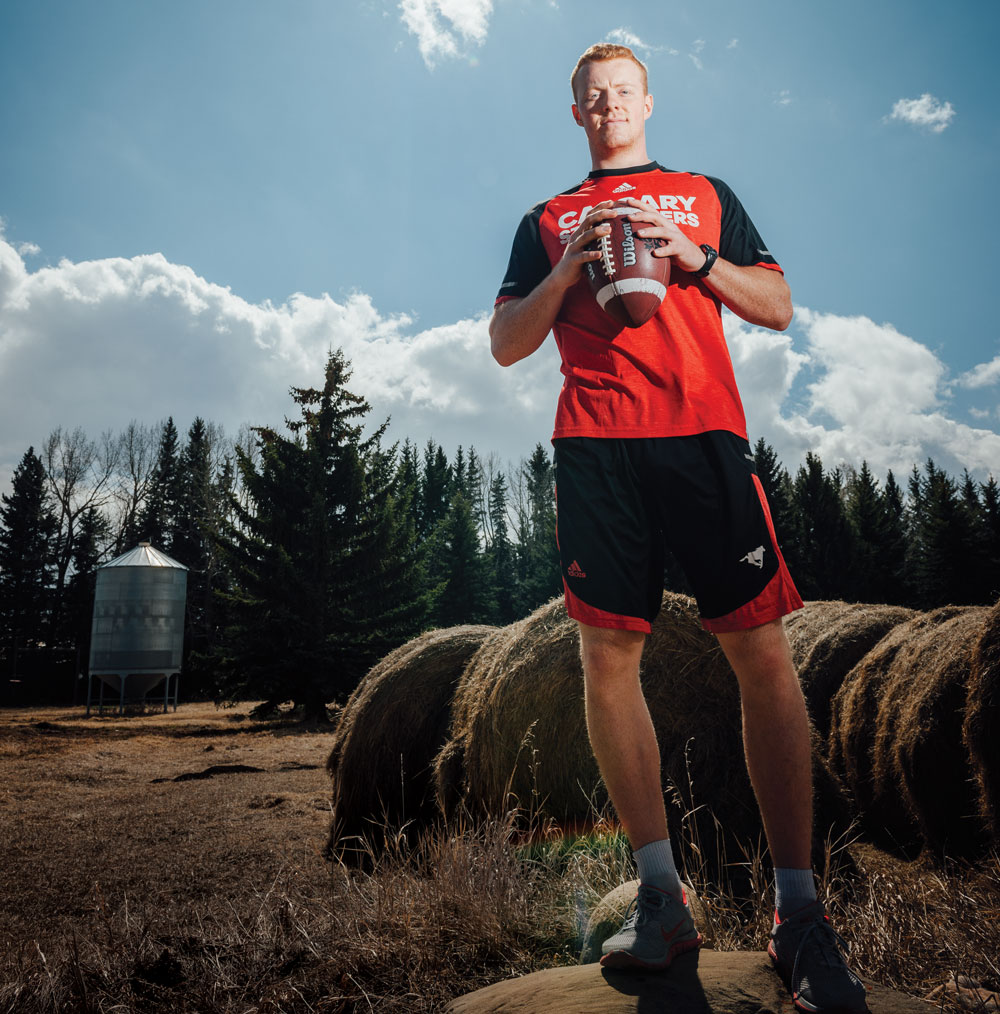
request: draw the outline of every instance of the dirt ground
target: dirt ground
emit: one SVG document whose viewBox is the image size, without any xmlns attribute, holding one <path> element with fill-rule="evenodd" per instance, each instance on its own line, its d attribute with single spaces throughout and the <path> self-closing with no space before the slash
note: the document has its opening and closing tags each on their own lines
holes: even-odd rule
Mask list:
<svg viewBox="0 0 1000 1014">
<path fill-rule="evenodd" d="M 330 733 L 303 732 L 300 727 L 254 722 L 248 717 L 252 705 L 217 710 L 213 704 L 181 704 L 176 712 L 85 718 L 82 709 L 10 709 L 0 713 L 0 947 L 31 939 L 42 947 L 70 931 L 102 904 L 115 908 L 130 896 L 151 904 L 175 907 L 262 891 L 281 873 L 322 885 L 330 875 L 321 855 L 329 824 L 329 780 L 324 768 Z"/>
</svg>

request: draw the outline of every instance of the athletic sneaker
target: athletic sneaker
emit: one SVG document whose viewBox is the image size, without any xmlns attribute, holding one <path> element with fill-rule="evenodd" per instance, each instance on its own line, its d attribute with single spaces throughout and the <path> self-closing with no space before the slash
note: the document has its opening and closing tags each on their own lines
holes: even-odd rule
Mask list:
<svg viewBox="0 0 1000 1014">
<path fill-rule="evenodd" d="M 780 921 L 776 912 L 768 949 L 772 962 L 791 994 L 796 1009 L 814 1014 L 864 1014 L 868 1011 L 865 986 L 846 963 L 842 953 L 848 947 L 832 927 L 821 902 L 815 901 Z"/>
<path fill-rule="evenodd" d="M 687 906 L 686 892 L 679 898 L 675 895 L 648 885 L 640 885 L 637 894 L 626 911 L 622 929 L 603 943 L 600 964 L 606 968 L 656 970 L 666 969 L 677 955 L 698 948 L 702 942 L 702 937 L 695 927 Z"/>
</svg>

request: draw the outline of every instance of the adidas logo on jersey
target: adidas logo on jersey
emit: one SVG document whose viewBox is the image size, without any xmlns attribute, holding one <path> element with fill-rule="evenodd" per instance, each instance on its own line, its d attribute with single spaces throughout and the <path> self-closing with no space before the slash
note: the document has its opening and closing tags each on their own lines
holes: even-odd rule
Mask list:
<svg viewBox="0 0 1000 1014">
<path fill-rule="evenodd" d="M 568 568 L 567 571 L 568 576 L 576 578 L 585 578 L 586 574 L 575 560 L 574 560 Z"/>
<path fill-rule="evenodd" d="M 636 187 L 626 182 L 624 182 L 612 191 L 612 193 L 622 193 L 634 190 L 636 189 Z"/>
</svg>

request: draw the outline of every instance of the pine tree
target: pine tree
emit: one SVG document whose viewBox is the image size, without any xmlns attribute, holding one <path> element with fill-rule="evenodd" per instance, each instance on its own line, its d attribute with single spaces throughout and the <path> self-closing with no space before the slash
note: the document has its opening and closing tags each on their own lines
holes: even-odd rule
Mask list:
<svg viewBox="0 0 1000 1014">
<path fill-rule="evenodd" d="M 793 484 L 794 521 L 789 542 L 796 565 L 795 580 L 801 594 L 806 599 L 839 598 L 844 596 L 853 558 L 853 542 L 842 500 L 842 477 L 839 469 L 827 474 L 819 457 L 809 452 L 804 465 L 799 468 Z"/>
<path fill-rule="evenodd" d="M 64 599 L 63 619 L 65 630 L 63 640 L 76 648 L 79 672 L 88 666 L 97 570 L 112 540 L 111 525 L 107 518 L 92 506 L 80 516 L 72 563 L 72 573 L 67 583 Z"/>
<path fill-rule="evenodd" d="M 985 603 L 995 603 L 1000 596 L 1000 487 L 991 475 L 987 482 L 980 487 L 985 541 L 984 555 L 987 578 L 985 585 Z"/>
<path fill-rule="evenodd" d="M 11 671 L 16 667 L 16 651 L 31 648 L 46 639 L 52 602 L 52 587 L 55 573 L 54 552 L 58 526 L 47 492 L 45 471 L 41 460 L 30 446 L 13 474 L 11 495 L 0 495 L 0 645 L 8 649 Z"/>
<path fill-rule="evenodd" d="M 140 519 L 142 538 L 167 553 L 173 555 L 173 545 L 182 495 L 178 432 L 171 416 L 162 428 L 153 478 L 148 498 Z"/>
<path fill-rule="evenodd" d="M 418 535 L 421 540 L 429 539 L 439 524 L 447 515 L 450 499 L 452 479 L 452 471 L 443 449 L 432 440 L 428 440 L 424 453 L 424 464 L 420 490 Z"/>
<path fill-rule="evenodd" d="M 509 536 L 508 523 L 507 483 L 504 474 L 497 470 L 490 485 L 488 500 L 488 510 L 491 539 L 487 552 L 487 559 L 492 578 L 494 605 L 495 611 L 492 621 L 499 625 L 509 624 L 517 618 L 517 599 L 515 553 Z"/>
<path fill-rule="evenodd" d="M 433 612 L 436 626 L 447 627 L 465 623 L 484 623 L 490 621 L 495 608 L 487 562 L 482 552 L 472 507 L 465 491 L 457 488 L 453 495 L 448 515 L 439 525 L 436 550 L 439 554 L 441 579 L 435 597 Z"/>
<path fill-rule="evenodd" d="M 967 506 L 962 503 L 957 484 L 929 458 L 922 477 L 915 466 L 910 479 L 909 532 L 907 568 L 915 599 L 914 604 L 925 609 L 947 604 L 966 604 L 974 601 L 974 589 L 968 578 L 971 560 L 968 548 L 973 542 L 973 529 Z"/>
<path fill-rule="evenodd" d="M 248 502 L 230 501 L 236 519 L 221 544 L 233 573 L 234 588 L 228 597 L 230 620 L 223 648 L 219 651 L 220 697 L 258 696 L 273 704 L 291 698 L 311 719 L 324 720 L 326 703 L 346 698 L 373 662 L 420 629 L 427 609 L 417 565 L 414 527 L 406 505 L 396 501 L 394 452 L 380 448 L 384 425 L 365 440 L 360 423 L 371 407 L 346 387 L 351 372 L 342 351 L 328 357 L 323 390 L 294 388 L 291 392 L 302 418 L 288 422 L 291 438 L 267 428 L 256 430 L 260 448 L 259 465 L 238 448 L 238 465 Z"/>
<path fill-rule="evenodd" d="M 540 442 L 522 469 L 527 490 L 528 511 L 526 528 L 519 549 L 523 559 L 523 578 L 520 588 L 519 612 L 524 615 L 562 591 L 561 570 L 556 535 L 556 522 L 554 469 L 550 457 Z"/>
</svg>

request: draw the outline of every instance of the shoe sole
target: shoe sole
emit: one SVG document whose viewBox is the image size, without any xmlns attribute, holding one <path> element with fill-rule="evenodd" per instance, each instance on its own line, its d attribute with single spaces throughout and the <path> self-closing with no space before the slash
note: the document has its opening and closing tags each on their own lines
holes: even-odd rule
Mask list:
<svg viewBox="0 0 1000 1014">
<path fill-rule="evenodd" d="M 620 970 L 663 971 L 668 969 L 675 958 L 682 954 L 701 948 L 704 939 L 699 932 L 696 939 L 678 942 L 672 946 L 663 960 L 658 962 L 651 962 L 638 958 L 624 950 L 613 951 L 601 957 L 600 965 L 605 968 Z"/>
<path fill-rule="evenodd" d="M 796 995 L 792 995 L 793 1004 L 796 1009 L 804 1014 L 870 1014 L 870 1010 L 867 1004 L 862 1008 L 856 1008 L 839 1006 L 822 1008 L 808 1003 Z M 774 968 L 788 991 L 792 993 L 790 982 L 791 978 L 791 970 L 786 970 L 778 958 L 773 948 L 773 943 L 769 942 L 767 952 Z"/>
</svg>

